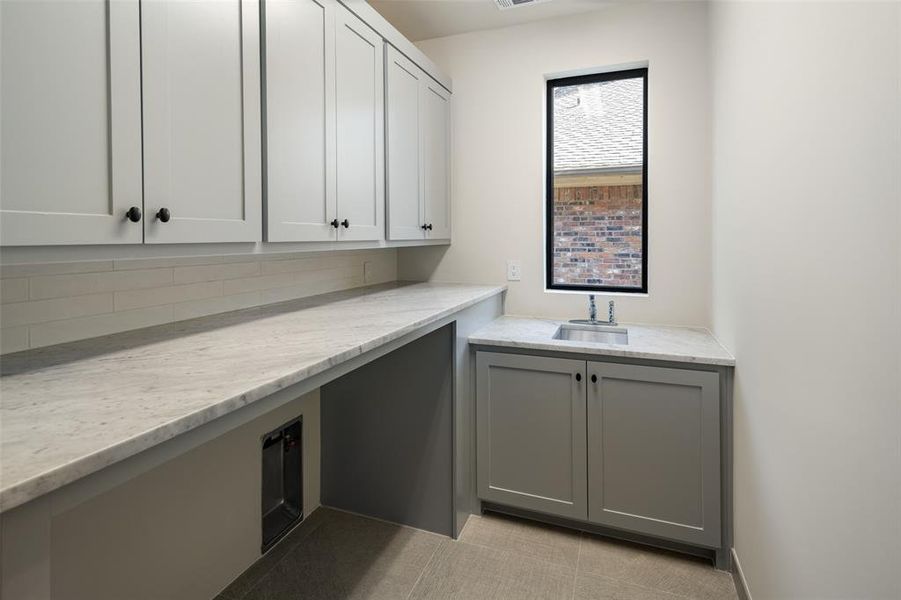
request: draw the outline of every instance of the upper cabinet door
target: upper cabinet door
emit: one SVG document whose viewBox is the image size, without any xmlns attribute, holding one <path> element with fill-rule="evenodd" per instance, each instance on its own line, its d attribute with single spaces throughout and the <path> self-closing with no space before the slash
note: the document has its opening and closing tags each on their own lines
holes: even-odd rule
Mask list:
<svg viewBox="0 0 901 600">
<path fill-rule="evenodd" d="M 154 0 L 141 3 L 143 86 L 145 206 L 145 242 L 157 243 L 210 242 L 245 242 L 261 240 L 260 72 L 259 7 L 257 0 L 219 0 L 212 2 Z"/>
<path fill-rule="evenodd" d="M 427 76 L 415 65 L 392 46 L 386 46 L 386 123 L 387 205 L 388 239 L 393 240 L 420 240 L 425 236 L 423 209 L 423 189 L 421 145 L 422 141 L 421 114 L 421 97 Z"/>
<path fill-rule="evenodd" d="M 337 218 L 341 224 L 338 231 L 338 240 L 379 240 L 384 238 L 384 184 L 383 39 L 342 5 L 337 5 L 335 34 L 336 90 Z"/>
<path fill-rule="evenodd" d="M 266 240 L 271 241 L 326 241 L 336 239 L 336 231 L 331 222 L 336 218 L 335 157 L 334 2 L 330 0 L 264 0 L 265 111 L 266 175 Z"/>
<path fill-rule="evenodd" d="M 423 162 L 425 220 L 429 239 L 451 239 L 450 170 L 450 93 L 427 76 L 424 88 L 423 111 Z"/>
<path fill-rule="evenodd" d="M 141 224 L 125 218 L 131 206 L 142 208 L 141 170 L 140 59 L 139 5 L 137 0 L 58 2 L 37 2 L 30 0 L 3 0 L 0 4 L 1 101 L 0 110 L 0 242 L 5 245 L 141 243 L 143 234 Z"/>
</svg>

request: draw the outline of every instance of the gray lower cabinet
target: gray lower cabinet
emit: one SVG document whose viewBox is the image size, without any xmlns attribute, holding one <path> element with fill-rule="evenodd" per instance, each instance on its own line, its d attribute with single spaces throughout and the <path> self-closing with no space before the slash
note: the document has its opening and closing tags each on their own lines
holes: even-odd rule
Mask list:
<svg viewBox="0 0 901 600">
<path fill-rule="evenodd" d="M 586 445 L 586 394 L 584 361 L 483 352 L 477 354 L 477 486 L 480 499 L 565 517 L 583 519 L 587 518 Z"/>
<path fill-rule="evenodd" d="M 719 376 L 717 372 L 479 351 L 477 355 L 477 456 L 478 496 L 485 501 L 586 521 L 622 530 L 712 548 L 721 546 L 720 415 Z"/>
<path fill-rule="evenodd" d="M 588 471 L 589 503 L 588 518 L 591 522 L 645 534 L 711 547 L 720 546 L 720 444 L 719 377 L 717 373 L 636 365 L 588 362 Z"/>
</svg>

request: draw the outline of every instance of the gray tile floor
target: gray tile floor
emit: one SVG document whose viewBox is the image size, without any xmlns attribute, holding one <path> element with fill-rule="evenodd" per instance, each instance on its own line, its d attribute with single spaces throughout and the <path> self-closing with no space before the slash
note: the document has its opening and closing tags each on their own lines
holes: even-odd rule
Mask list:
<svg viewBox="0 0 901 600">
<path fill-rule="evenodd" d="M 260 561 L 227 588 L 216 600 L 339 600 L 350 599 L 395 600 L 528 600 L 551 599 L 574 600 L 676 600 L 688 598 L 700 600 L 737 600 L 730 574 L 716 571 L 706 562 L 528 521 L 494 515 L 470 518 L 459 541 L 420 531 L 327 509 L 319 509 Z"/>
</svg>

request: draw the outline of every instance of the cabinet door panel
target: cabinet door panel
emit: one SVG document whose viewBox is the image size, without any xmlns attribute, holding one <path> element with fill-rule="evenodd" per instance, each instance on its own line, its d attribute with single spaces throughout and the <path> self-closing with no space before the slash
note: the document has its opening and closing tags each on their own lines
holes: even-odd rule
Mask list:
<svg viewBox="0 0 901 600">
<path fill-rule="evenodd" d="M 425 219 L 431 226 L 427 237 L 431 239 L 451 239 L 450 174 L 450 94 L 427 76 L 423 99 L 424 115 L 423 154 Z"/>
<path fill-rule="evenodd" d="M 222 0 L 214 2 L 183 2 L 171 0 L 141 3 L 142 27 L 145 200 L 148 214 L 145 224 L 145 241 L 156 243 L 252 241 L 261 239 L 260 115 L 259 94 L 259 4 L 254 0 Z M 172 217 L 166 224 L 152 216 L 162 207 L 170 209 Z"/>
<path fill-rule="evenodd" d="M 139 7 L 137 0 L 116 1 L 84 0 L 77 2 L 37 2 L 29 0 L 5 0 L 0 3 L 0 46 L 3 98 L 0 107 L 0 192 L 2 216 L 0 239 L 6 245 L 141 243 L 143 235 L 141 224 L 128 221 L 124 216 L 130 206 L 142 207 L 141 172 L 140 57 Z"/>
<path fill-rule="evenodd" d="M 478 494 L 481 499 L 561 516 L 586 519 L 586 423 L 584 361 L 480 352 L 477 356 L 477 471 Z"/>
<path fill-rule="evenodd" d="M 718 374 L 714 373 L 640 366 L 588 362 L 589 375 L 597 377 L 597 382 L 588 384 L 588 435 L 589 519 L 596 523 L 681 541 L 718 547 L 720 539 L 720 459 Z"/>
<path fill-rule="evenodd" d="M 339 221 L 348 220 L 350 227 L 339 227 L 338 240 L 383 240 L 384 188 L 383 41 L 376 33 L 342 6 L 338 5 L 336 13 L 336 90 L 337 208 Z"/>
<path fill-rule="evenodd" d="M 265 85 L 267 241 L 325 241 L 335 239 L 337 233 L 330 223 L 336 216 L 334 160 L 335 129 L 334 68 L 334 3 L 330 0 L 264 0 Z"/>
<path fill-rule="evenodd" d="M 391 46 L 386 46 L 386 82 L 387 182 L 388 237 L 392 240 L 415 240 L 424 238 L 423 193 L 421 171 L 421 102 L 423 81 L 427 76 L 415 65 Z"/>
</svg>

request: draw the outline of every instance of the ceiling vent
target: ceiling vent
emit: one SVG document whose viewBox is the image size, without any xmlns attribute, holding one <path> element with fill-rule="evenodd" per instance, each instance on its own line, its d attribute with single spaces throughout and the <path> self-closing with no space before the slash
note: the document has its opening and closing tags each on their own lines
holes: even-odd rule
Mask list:
<svg viewBox="0 0 901 600">
<path fill-rule="evenodd" d="M 550 0 L 494 0 L 496 4 L 500 10 L 505 10 L 522 6 L 546 2 Z"/>
</svg>

